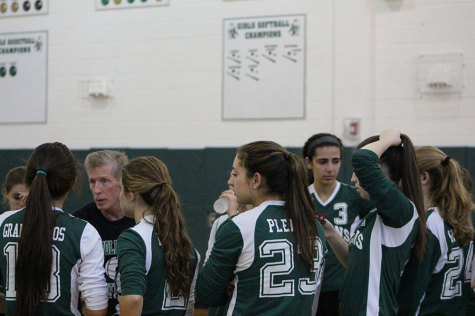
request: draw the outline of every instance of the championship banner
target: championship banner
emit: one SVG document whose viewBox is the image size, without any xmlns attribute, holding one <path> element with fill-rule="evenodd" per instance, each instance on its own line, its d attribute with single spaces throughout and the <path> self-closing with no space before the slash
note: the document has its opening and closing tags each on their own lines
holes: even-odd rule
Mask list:
<svg viewBox="0 0 475 316">
<path fill-rule="evenodd" d="M 0 123 L 42 123 L 46 122 L 47 89 L 47 59 L 48 35 L 46 31 L 37 31 L 39 32 L 17 33 L 0 33 Z"/>
<path fill-rule="evenodd" d="M 223 38 L 222 101 L 223 119 L 296 119 L 305 117 L 305 15 L 288 15 L 284 16 L 276 16 L 224 19 L 223 24 Z"/>
</svg>

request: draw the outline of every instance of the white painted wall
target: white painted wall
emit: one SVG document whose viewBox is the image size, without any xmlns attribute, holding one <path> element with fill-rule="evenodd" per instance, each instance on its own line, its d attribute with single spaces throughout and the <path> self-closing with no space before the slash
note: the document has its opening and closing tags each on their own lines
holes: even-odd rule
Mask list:
<svg viewBox="0 0 475 316">
<path fill-rule="evenodd" d="M 49 68 L 47 124 L 0 125 L 0 148 L 32 148 L 43 142 L 59 140 L 76 149 L 95 147 L 154 147 L 189 148 L 235 146 L 257 139 L 271 139 L 287 146 L 301 146 L 310 134 L 326 131 L 342 136 L 344 117 L 358 117 L 362 119 L 362 138 L 391 126 L 399 127 L 418 144 L 431 144 L 443 146 L 475 146 L 475 14 L 475 0 L 189 0 L 170 0 L 170 6 L 96 12 L 94 0 L 49 0 L 50 12 L 46 16 L 0 18 L 0 33 L 49 30 Z M 306 120 L 249 121 L 221 121 L 222 18 L 302 13 L 307 16 L 307 88 Z M 459 52 L 464 54 L 464 77 L 465 89 L 461 95 L 421 97 L 416 84 L 417 56 L 422 53 L 441 53 Z M 87 98 L 80 85 L 83 81 L 100 78 L 111 79 L 111 98 L 103 102 Z"/>
</svg>

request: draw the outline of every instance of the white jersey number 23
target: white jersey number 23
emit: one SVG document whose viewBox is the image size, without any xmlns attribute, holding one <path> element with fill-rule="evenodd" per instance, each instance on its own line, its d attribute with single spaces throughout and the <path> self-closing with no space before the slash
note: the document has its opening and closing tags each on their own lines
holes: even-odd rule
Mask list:
<svg viewBox="0 0 475 316">
<path fill-rule="evenodd" d="M 260 274 L 260 297 L 270 297 L 295 296 L 295 280 L 291 278 L 287 279 L 283 279 L 279 282 L 275 280 L 275 276 L 283 276 L 290 275 L 294 268 L 294 259 L 293 244 L 286 239 L 279 239 L 275 240 L 267 240 L 261 243 L 259 250 L 260 259 L 275 259 L 261 267 Z M 321 247 L 321 243 L 317 241 L 317 248 L 316 255 L 314 259 L 314 271 L 311 278 L 298 278 L 298 289 L 301 295 L 313 295 L 316 290 L 316 276 L 320 276 L 319 271 L 322 264 L 322 257 L 320 251 Z"/>
</svg>

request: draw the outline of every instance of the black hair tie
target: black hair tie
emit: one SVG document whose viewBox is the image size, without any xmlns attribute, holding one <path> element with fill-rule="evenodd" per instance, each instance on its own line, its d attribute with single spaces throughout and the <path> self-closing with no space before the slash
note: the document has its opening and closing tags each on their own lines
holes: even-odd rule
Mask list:
<svg viewBox="0 0 475 316">
<path fill-rule="evenodd" d="M 290 160 L 290 158 L 291 152 L 286 152 L 285 155 L 285 160 Z"/>
<path fill-rule="evenodd" d="M 443 167 L 444 165 L 444 167 L 448 165 L 449 161 L 451 158 L 450 156 L 446 156 L 446 157 L 441 163 Z"/>
</svg>

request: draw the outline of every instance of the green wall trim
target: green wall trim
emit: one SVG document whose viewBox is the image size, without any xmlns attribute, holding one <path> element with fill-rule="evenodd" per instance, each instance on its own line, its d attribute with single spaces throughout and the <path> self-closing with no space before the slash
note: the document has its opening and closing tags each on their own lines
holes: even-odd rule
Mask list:
<svg viewBox="0 0 475 316">
<path fill-rule="evenodd" d="M 235 154 L 236 148 L 175 149 L 133 149 L 124 148 L 118 149 L 125 152 L 130 159 L 139 156 L 151 155 L 161 159 L 167 165 L 173 182 L 173 186 L 179 195 L 190 236 L 199 252 L 204 255 L 206 251 L 210 228 L 208 224 L 208 215 L 212 210 L 212 204 L 222 191 L 227 189 L 227 183 Z M 71 212 L 92 200 L 92 196 L 88 187 L 87 177 L 82 167 L 81 176 L 75 188 L 66 202 L 64 207 L 65 211 Z M 0 178 L 2 182 L 9 169 L 20 165 L 25 165 L 32 150 L 0 150 Z M 460 164 L 469 170 L 473 180 L 475 173 L 475 147 L 442 147 L 441 149 L 452 157 L 458 160 Z M 345 183 L 349 183 L 352 174 L 351 159 L 353 148 L 345 147 L 344 149 L 342 165 L 340 171 L 339 180 Z M 73 154 L 81 165 L 87 154 L 100 149 L 92 149 L 90 150 L 73 150 Z M 300 155 L 300 148 L 289 147 L 288 150 Z"/>
</svg>

